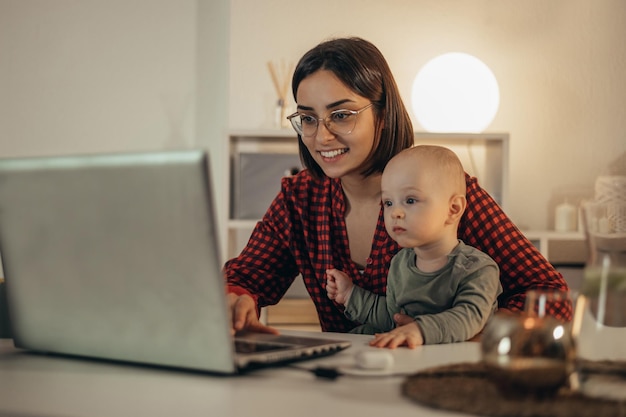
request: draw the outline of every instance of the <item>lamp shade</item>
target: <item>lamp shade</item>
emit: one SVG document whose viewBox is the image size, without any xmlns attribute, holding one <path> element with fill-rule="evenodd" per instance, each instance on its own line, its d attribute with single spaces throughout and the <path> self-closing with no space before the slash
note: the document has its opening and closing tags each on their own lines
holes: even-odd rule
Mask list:
<svg viewBox="0 0 626 417">
<path fill-rule="evenodd" d="M 500 97 L 498 83 L 492 71 L 479 59 L 466 53 L 453 52 L 444 54 L 434 58 L 425 64 L 418 73 L 414 81 L 412 89 L 412 100 L 413 110 L 417 120 L 426 131 L 433 132 L 452 132 L 479 133 L 489 126 L 498 111 Z"/>
</svg>

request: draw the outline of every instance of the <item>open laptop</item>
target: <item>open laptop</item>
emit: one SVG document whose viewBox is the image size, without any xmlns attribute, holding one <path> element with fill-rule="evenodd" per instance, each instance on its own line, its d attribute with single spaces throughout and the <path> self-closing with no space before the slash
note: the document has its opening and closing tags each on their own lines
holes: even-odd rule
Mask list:
<svg viewBox="0 0 626 417">
<path fill-rule="evenodd" d="M 30 350 L 230 374 L 253 368 L 334 353 L 349 346 L 347 341 L 262 334 L 240 335 L 233 341 L 225 298 L 225 282 L 222 274 L 207 152 L 199 150 L 0 159 L 0 251 L 3 261 L 10 320 L 15 346 Z"/>
</svg>

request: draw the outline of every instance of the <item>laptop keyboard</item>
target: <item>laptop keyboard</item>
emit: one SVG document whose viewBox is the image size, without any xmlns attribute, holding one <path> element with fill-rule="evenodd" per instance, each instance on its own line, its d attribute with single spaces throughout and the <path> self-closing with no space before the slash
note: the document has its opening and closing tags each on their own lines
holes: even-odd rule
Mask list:
<svg viewBox="0 0 626 417">
<path fill-rule="evenodd" d="M 254 353 L 271 351 L 275 350 L 284 349 L 286 345 L 278 343 L 264 342 L 241 340 L 235 339 L 235 351 L 238 353 Z"/>
</svg>

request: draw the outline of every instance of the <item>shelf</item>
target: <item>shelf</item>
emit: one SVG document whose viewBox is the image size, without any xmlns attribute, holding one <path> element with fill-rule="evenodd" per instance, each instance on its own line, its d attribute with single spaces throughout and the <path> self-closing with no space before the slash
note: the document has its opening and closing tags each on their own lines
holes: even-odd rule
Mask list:
<svg viewBox="0 0 626 417">
<path fill-rule="evenodd" d="M 533 230 L 522 230 L 522 233 L 530 240 L 570 240 L 579 241 L 585 239 L 584 233 L 576 231 L 574 232 L 559 232 L 555 231 Z"/>
<path fill-rule="evenodd" d="M 253 138 L 291 138 L 295 140 L 298 138 L 294 130 L 290 128 L 289 129 L 285 128 L 286 129 L 256 129 L 252 130 L 242 129 L 235 129 L 230 131 L 229 134 L 231 138 L 238 138 L 242 139 Z"/>
<path fill-rule="evenodd" d="M 253 229 L 256 224 L 260 219 L 231 219 L 229 220 L 228 221 L 228 228 L 231 229 Z"/>
<path fill-rule="evenodd" d="M 268 325 L 279 327 L 287 325 L 310 326 L 317 326 L 319 329 L 319 322 L 315 306 L 310 298 L 290 299 L 285 298 L 275 305 L 266 307 L 266 321 Z"/>
<path fill-rule="evenodd" d="M 537 248 L 546 259 L 554 265 L 582 265 L 586 262 L 587 256 L 587 250 L 584 232 L 564 232 L 533 230 L 521 231 Z"/>
</svg>

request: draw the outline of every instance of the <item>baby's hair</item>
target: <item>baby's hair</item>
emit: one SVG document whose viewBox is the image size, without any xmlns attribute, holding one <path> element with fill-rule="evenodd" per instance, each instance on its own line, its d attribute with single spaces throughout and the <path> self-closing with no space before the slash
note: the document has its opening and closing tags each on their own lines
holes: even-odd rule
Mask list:
<svg viewBox="0 0 626 417">
<path fill-rule="evenodd" d="M 466 192 L 465 172 L 462 164 L 456 153 L 446 147 L 435 145 L 418 145 L 401 152 L 408 153 L 410 157 L 421 158 L 425 158 L 432 162 L 432 166 L 436 169 L 439 178 L 448 180 L 451 188 L 455 194 L 459 194 L 465 196 Z"/>
</svg>

